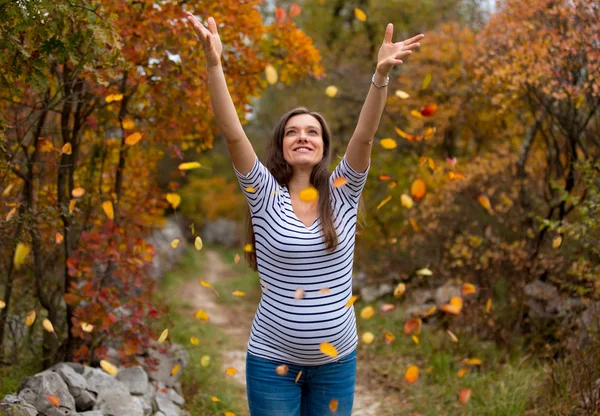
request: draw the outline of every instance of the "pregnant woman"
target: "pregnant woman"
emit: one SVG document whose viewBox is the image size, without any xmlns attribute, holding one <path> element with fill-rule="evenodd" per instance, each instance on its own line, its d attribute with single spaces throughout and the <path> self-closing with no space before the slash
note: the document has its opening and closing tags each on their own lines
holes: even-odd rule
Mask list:
<svg viewBox="0 0 600 416">
<path fill-rule="evenodd" d="M 258 270 L 262 288 L 262 296 L 255 315 L 247 348 L 246 369 L 248 402 L 252 416 L 351 415 L 356 377 L 356 348 L 358 340 L 354 309 L 348 302 L 352 295 L 352 276 L 357 209 L 360 195 L 367 178 L 373 141 L 385 105 L 390 71 L 417 47 L 422 34 L 401 42 L 392 42 L 393 24 L 387 25 L 368 94 L 359 116 L 358 123 L 344 155 L 331 174 L 328 170 L 332 160 L 332 137 L 322 115 L 300 107 L 287 112 L 276 125 L 263 165 L 258 158 L 241 125 L 227 87 L 221 63 L 222 46 L 214 18 L 208 18 L 208 29 L 188 12 L 187 17 L 200 40 L 206 57 L 210 95 L 218 127 L 225 137 L 235 172 L 250 209 L 252 230 L 250 264 Z"/>
</svg>

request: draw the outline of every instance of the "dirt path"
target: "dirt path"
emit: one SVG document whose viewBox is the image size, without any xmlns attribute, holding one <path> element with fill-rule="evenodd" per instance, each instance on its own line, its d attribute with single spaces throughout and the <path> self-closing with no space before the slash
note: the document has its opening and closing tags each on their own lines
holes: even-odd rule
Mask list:
<svg viewBox="0 0 600 416">
<path fill-rule="evenodd" d="M 215 294 L 198 284 L 198 279 L 191 279 L 188 283 L 181 287 L 179 291 L 181 297 L 191 304 L 195 308 L 202 308 L 209 314 L 211 324 L 220 328 L 231 340 L 226 350 L 222 352 L 222 362 L 226 363 L 226 367 L 234 367 L 238 371 L 232 378 L 237 382 L 245 386 L 245 367 L 246 351 L 253 315 L 244 306 L 226 307 L 219 303 Z M 353 412 L 353 416 L 381 416 L 380 404 L 387 399 L 383 394 L 377 394 L 373 387 L 368 385 L 366 376 L 361 378 L 361 366 L 359 361 L 357 382 Z M 212 284 L 222 280 L 234 277 L 236 272 L 228 265 L 224 263 L 217 251 L 207 249 L 205 253 L 206 257 L 205 268 L 200 278 Z"/>
</svg>

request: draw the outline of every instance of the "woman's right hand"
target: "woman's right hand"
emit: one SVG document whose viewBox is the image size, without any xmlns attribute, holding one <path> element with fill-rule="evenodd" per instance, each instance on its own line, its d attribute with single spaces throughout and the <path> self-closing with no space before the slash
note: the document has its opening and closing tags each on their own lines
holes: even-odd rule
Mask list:
<svg viewBox="0 0 600 416">
<path fill-rule="evenodd" d="M 221 62 L 222 46 L 216 23 L 213 17 L 209 17 L 208 22 L 209 29 L 207 29 L 196 19 L 194 15 L 189 12 L 186 12 L 188 20 L 190 21 L 194 29 L 202 44 L 207 61 L 208 66 L 210 67 L 219 65 Z"/>
</svg>

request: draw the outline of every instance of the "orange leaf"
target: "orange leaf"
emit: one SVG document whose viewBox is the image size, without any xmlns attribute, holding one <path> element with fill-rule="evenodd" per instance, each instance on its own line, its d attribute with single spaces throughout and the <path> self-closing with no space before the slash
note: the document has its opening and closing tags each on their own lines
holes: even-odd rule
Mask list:
<svg viewBox="0 0 600 416">
<path fill-rule="evenodd" d="M 465 404 L 470 400 L 471 394 L 471 389 L 467 388 L 463 388 L 460 392 L 460 400 L 461 404 Z"/>
<path fill-rule="evenodd" d="M 170 375 L 173 376 L 178 373 L 181 367 L 179 364 L 175 364 L 171 370 Z"/>
<path fill-rule="evenodd" d="M 487 313 L 489 313 L 491 309 L 492 305 L 492 300 L 491 298 L 487 298 L 489 299 L 487 300 L 485 309 Z"/>
<path fill-rule="evenodd" d="M 421 115 L 425 116 L 426 117 L 432 116 L 436 113 L 438 108 L 436 104 L 434 103 L 426 106 L 420 111 Z"/>
<path fill-rule="evenodd" d="M 125 144 L 129 145 L 130 146 L 134 145 L 141 140 L 142 136 L 141 133 L 137 132 L 134 132 L 126 137 L 125 140 Z"/>
<path fill-rule="evenodd" d="M 311 186 L 309 187 L 304 189 L 300 191 L 299 196 L 300 200 L 304 202 L 312 202 L 318 199 L 318 193 L 317 189 Z"/>
<path fill-rule="evenodd" d="M 61 233 L 57 232 L 55 234 L 55 238 L 56 244 L 61 244 L 64 239 L 63 235 Z"/>
<path fill-rule="evenodd" d="M 491 205 L 490 201 L 488 197 L 484 195 L 480 195 L 478 198 L 478 202 L 490 213 L 493 213 L 493 209 Z"/>
<path fill-rule="evenodd" d="M 295 382 L 296 383 L 297 383 L 301 376 L 302 372 L 302 370 L 300 370 L 296 377 Z"/>
<path fill-rule="evenodd" d="M 413 365 L 409 367 L 405 373 L 405 380 L 410 384 L 411 384 L 417 381 L 419 374 L 419 369 L 417 366 Z"/>
<path fill-rule="evenodd" d="M 371 306 L 366 306 L 361 310 L 360 315 L 361 318 L 367 320 L 373 317 L 375 313 L 374 310 L 375 309 Z"/>
<path fill-rule="evenodd" d="M 387 331 L 384 335 L 384 340 L 386 344 L 391 344 L 395 339 L 395 337 L 391 332 Z"/>
<path fill-rule="evenodd" d="M 305 295 L 305 293 L 303 289 L 299 288 L 295 290 L 294 299 L 299 300 L 303 299 Z"/>
<path fill-rule="evenodd" d="M 74 188 L 71 193 L 74 198 L 78 198 L 84 195 L 85 193 L 85 189 L 81 187 L 76 187 L 78 188 Z"/>
<path fill-rule="evenodd" d="M 393 295 L 398 298 L 402 296 L 405 293 L 406 289 L 406 285 L 403 283 L 398 283 L 398 284 L 394 290 Z"/>
<path fill-rule="evenodd" d="M 404 334 L 406 335 L 415 334 L 419 334 L 421 330 L 422 324 L 422 320 L 419 318 L 413 318 L 415 317 L 411 318 L 405 323 L 404 328 Z"/>
<path fill-rule="evenodd" d="M 464 296 L 476 293 L 476 289 L 475 285 L 468 283 L 463 283 L 461 290 L 461 294 Z"/>
<path fill-rule="evenodd" d="M 296 3 L 292 3 L 289 10 L 289 17 L 292 18 L 293 18 L 299 15 L 301 11 L 301 7 L 297 4 Z"/>
<path fill-rule="evenodd" d="M 60 398 L 54 395 L 48 395 L 47 394 L 46 399 L 49 403 L 55 407 L 60 407 Z"/>
<path fill-rule="evenodd" d="M 228 367 L 230 368 L 227 368 L 225 372 L 226 372 L 226 374 L 230 375 L 234 375 L 238 372 L 237 371 L 235 368 L 231 367 Z"/>
<path fill-rule="evenodd" d="M 337 177 L 333 182 L 333 186 L 336 188 L 340 187 L 346 184 L 347 182 L 346 178 L 342 177 Z"/>
<path fill-rule="evenodd" d="M 285 376 L 288 372 L 289 371 L 289 367 L 287 365 L 283 364 L 278 366 L 277 366 L 275 371 L 276 371 L 277 374 L 281 376 Z"/>
<path fill-rule="evenodd" d="M 330 407 L 331 412 L 336 413 L 338 409 L 338 406 L 339 404 L 337 399 L 332 399 L 329 404 L 329 409 Z"/>
<path fill-rule="evenodd" d="M 411 194 L 413 198 L 418 200 L 422 199 L 425 195 L 426 191 L 426 186 L 423 180 L 419 179 L 415 179 L 412 184 L 411 187 Z"/>
<path fill-rule="evenodd" d="M 338 353 L 336 348 L 331 344 L 328 342 L 322 342 L 320 345 L 320 351 L 326 355 L 333 357 L 337 357 Z"/>
</svg>

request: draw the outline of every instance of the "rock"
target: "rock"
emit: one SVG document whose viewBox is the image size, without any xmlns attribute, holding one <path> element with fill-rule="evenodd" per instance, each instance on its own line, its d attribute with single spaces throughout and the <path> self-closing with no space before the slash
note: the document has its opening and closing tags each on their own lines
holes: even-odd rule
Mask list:
<svg viewBox="0 0 600 416">
<path fill-rule="evenodd" d="M 360 296 L 363 301 L 368 303 L 376 300 L 378 296 L 378 290 L 376 286 L 374 285 L 370 285 L 372 286 L 366 286 L 361 288 L 360 291 Z"/>
<path fill-rule="evenodd" d="M 170 400 L 168 398 L 166 394 L 159 391 L 156 395 L 156 403 L 159 411 L 163 412 L 167 416 L 181 416 L 181 409 L 177 406 Z"/>
<path fill-rule="evenodd" d="M 3 400 L 0 404 L 0 414 L 4 416 L 35 416 L 38 414 L 37 409 L 23 398 L 15 395 L 6 395 Z"/>
<path fill-rule="evenodd" d="M 152 413 L 153 408 L 151 402 L 147 402 L 143 397 L 139 396 L 130 396 L 131 400 L 136 401 L 138 402 L 140 407 L 142 408 L 143 414 L 145 416 L 150 416 Z"/>
<path fill-rule="evenodd" d="M 428 304 L 435 303 L 436 299 L 434 290 L 428 289 L 414 289 L 416 290 L 410 291 L 410 295 L 414 303 L 418 306 Z"/>
<path fill-rule="evenodd" d="M 108 390 L 120 390 L 128 394 L 129 394 L 128 388 L 125 384 L 118 380 L 114 377 L 97 368 L 93 368 L 91 372 L 87 372 L 85 379 L 86 378 L 88 385 L 88 390 L 95 393 L 99 396 L 103 391 Z"/>
<path fill-rule="evenodd" d="M 133 397 L 123 390 L 118 389 L 114 390 L 103 390 L 99 395 L 93 410 L 99 410 L 108 416 L 144 416 L 144 412 L 140 401 L 136 400 L 132 400 Z"/>
<path fill-rule="evenodd" d="M 85 367 L 85 366 L 79 363 L 73 362 L 64 362 L 66 363 L 61 363 L 61 364 L 69 366 L 77 373 L 83 375 Z"/>
<path fill-rule="evenodd" d="M 94 396 L 91 393 L 87 391 L 88 383 L 84 376 L 76 372 L 73 367 L 64 363 L 59 363 L 53 367 L 54 371 L 61 375 L 61 376 L 67 385 L 71 394 L 75 401 L 77 411 L 83 411 L 91 409 L 94 405 L 96 401 Z M 83 374 L 83 368 L 81 370 Z"/>
<path fill-rule="evenodd" d="M 167 390 L 167 395 L 168 399 L 172 401 L 174 403 L 180 406 L 182 406 L 185 402 L 184 398 L 177 393 L 173 388 L 171 388 Z"/>
<path fill-rule="evenodd" d="M 444 304 L 448 303 L 451 298 L 457 296 L 461 296 L 461 286 L 453 284 L 447 283 L 435 290 L 435 301 L 438 306 Z"/>
<path fill-rule="evenodd" d="M 183 346 L 176 344 L 171 344 L 170 348 L 164 353 L 158 351 L 157 347 L 164 348 L 160 343 L 148 349 L 148 354 L 151 358 L 156 360 L 157 364 L 154 369 L 148 371 L 148 375 L 150 380 L 160 381 L 168 387 L 173 387 L 178 380 L 178 374 L 172 376 L 171 373 L 172 368 L 177 364 L 181 365 L 181 369 L 185 368 L 189 359 L 189 355 Z"/>
<path fill-rule="evenodd" d="M 368 281 L 367 276 L 368 275 L 364 272 L 361 271 L 353 273 L 352 283 L 353 285 L 353 290 L 356 292 L 360 292 L 361 289 L 366 286 Z"/>
<path fill-rule="evenodd" d="M 221 244 L 226 246 L 233 247 L 240 243 L 240 223 L 229 219 L 221 218 L 213 221 L 207 221 L 203 227 L 201 233 L 203 241 L 210 244 L 214 243 Z"/>
<path fill-rule="evenodd" d="M 75 414 L 78 416 L 104 416 L 104 414 L 102 411 L 98 410 L 92 410 L 88 411 Z"/>
<path fill-rule="evenodd" d="M 134 366 L 136 367 L 131 367 L 120 370 L 118 374 L 116 375 L 116 379 L 122 382 L 128 387 L 130 394 L 135 395 L 143 395 L 147 391 L 149 379 L 148 380 L 148 375 L 141 366 Z"/>
<path fill-rule="evenodd" d="M 51 371 L 45 371 L 34 376 L 25 378 L 18 390 L 18 395 L 34 406 L 40 412 L 47 416 L 61 416 L 74 414 L 76 409 L 75 402 L 69 391 L 68 387 L 59 374 Z M 60 403 L 60 407 L 54 407 L 46 398 L 49 394 L 58 397 Z"/>
</svg>

